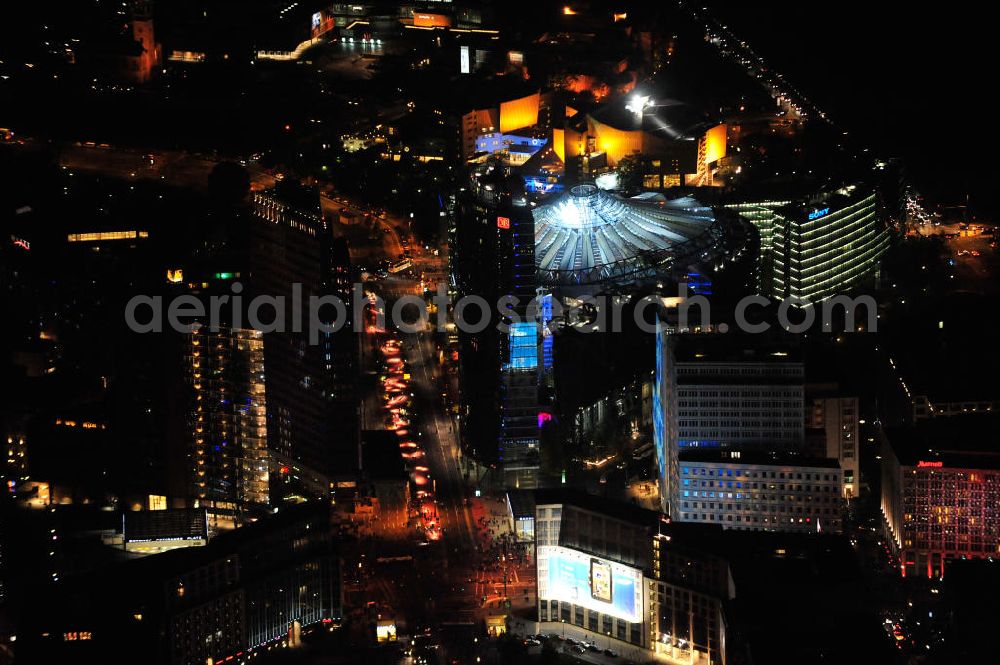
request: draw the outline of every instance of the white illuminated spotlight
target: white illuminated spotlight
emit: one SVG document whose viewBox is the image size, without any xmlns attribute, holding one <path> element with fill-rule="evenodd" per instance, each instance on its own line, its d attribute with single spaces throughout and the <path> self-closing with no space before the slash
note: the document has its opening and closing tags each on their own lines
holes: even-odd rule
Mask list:
<svg viewBox="0 0 1000 665">
<path fill-rule="evenodd" d="M 645 109 L 653 104 L 649 96 L 645 96 L 636 94 L 632 96 L 626 104 L 626 109 L 632 112 L 640 120 Z"/>
<path fill-rule="evenodd" d="M 569 200 L 560 205 L 558 211 L 558 216 L 561 223 L 565 226 L 579 226 L 581 222 L 581 216 L 580 211 L 573 201 Z"/>
</svg>

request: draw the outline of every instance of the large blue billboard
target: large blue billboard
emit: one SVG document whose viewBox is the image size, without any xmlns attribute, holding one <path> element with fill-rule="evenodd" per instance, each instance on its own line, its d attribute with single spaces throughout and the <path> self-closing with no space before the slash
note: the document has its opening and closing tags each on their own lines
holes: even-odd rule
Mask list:
<svg viewBox="0 0 1000 665">
<path fill-rule="evenodd" d="M 562 547 L 542 547 L 539 552 L 539 564 L 544 557 L 547 562 L 547 580 L 545 595 L 547 599 L 572 602 L 583 607 L 634 623 L 642 620 L 642 575 L 639 570 L 614 562 Z"/>
</svg>

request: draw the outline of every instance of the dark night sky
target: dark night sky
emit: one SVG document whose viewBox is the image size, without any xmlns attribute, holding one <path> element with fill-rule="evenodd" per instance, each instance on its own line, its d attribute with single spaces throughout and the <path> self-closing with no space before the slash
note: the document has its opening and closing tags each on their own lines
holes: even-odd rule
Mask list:
<svg viewBox="0 0 1000 665">
<path fill-rule="evenodd" d="M 902 155 L 919 189 L 946 202 L 971 194 L 974 209 L 995 217 L 1000 210 L 1000 194 L 995 193 L 1000 172 L 996 157 L 996 49 L 998 40 L 993 21 L 981 6 L 963 2 L 941 4 L 882 2 L 875 0 L 823 0 L 798 3 L 778 2 L 728 2 L 717 0 L 708 3 L 727 24 L 848 130 L 860 135 L 883 155 Z"/>
</svg>

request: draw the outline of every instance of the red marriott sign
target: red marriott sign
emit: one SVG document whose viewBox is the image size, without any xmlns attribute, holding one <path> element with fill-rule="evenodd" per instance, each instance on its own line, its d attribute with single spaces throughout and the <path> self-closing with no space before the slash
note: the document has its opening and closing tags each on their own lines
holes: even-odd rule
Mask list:
<svg viewBox="0 0 1000 665">
<path fill-rule="evenodd" d="M 943 467 L 943 462 L 939 461 L 919 461 L 917 465 L 919 469 L 920 468 L 939 468 Z"/>
</svg>

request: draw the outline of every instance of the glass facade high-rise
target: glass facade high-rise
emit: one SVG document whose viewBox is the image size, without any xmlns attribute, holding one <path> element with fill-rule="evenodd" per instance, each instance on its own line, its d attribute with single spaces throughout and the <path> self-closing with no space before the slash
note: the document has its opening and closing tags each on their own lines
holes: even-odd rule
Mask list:
<svg viewBox="0 0 1000 665">
<path fill-rule="evenodd" d="M 321 331 L 319 342 L 314 344 L 304 326 L 288 319 L 283 331 L 267 332 L 264 337 L 267 385 L 269 444 L 277 469 L 285 469 L 308 493 L 324 495 L 328 489 L 330 474 L 341 470 L 332 467 L 355 458 L 360 435 L 353 407 L 354 395 L 351 380 L 356 339 L 348 327 L 336 333 Z M 284 181 L 275 190 L 254 195 L 254 214 L 243 241 L 249 267 L 246 286 L 251 296 L 281 296 L 292 305 L 285 308 L 284 316 L 293 318 L 297 292 L 303 312 L 310 297 L 333 293 L 343 297 L 350 291 L 347 251 L 334 251 L 332 233 L 323 219 L 318 190 Z"/>
<path fill-rule="evenodd" d="M 661 511 L 675 518 L 678 513 L 676 499 L 677 495 L 679 443 L 676 412 L 677 408 L 676 374 L 674 352 L 675 337 L 673 332 L 664 327 L 657 332 L 655 381 L 653 393 L 653 404 L 654 446 L 656 455 Z"/>
<path fill-rule="evenodd" d="M 506 486 L 530 488 L 537 485 L 539 468 L 539 418 L 540 378 L 545 366 L 540 318 L 544 318 L 544 308 L 530 306 L 537 294 L 534 253 L 534 219 L 523 197 L 521 179 L 509 175 L 506 168 L 494 161 L 473 173 L 470 190 L 457 200 L 453 276 L 458 297 L 482 297 L 491 309 L 505 298 L 504 314 L 487 325 L 477 326 L 478 316 L 470 306 L 464 314 L 478 331 L 460 325 L 459 333 L 462 416 L 461 434 L 464 447 L 484 464 L 493 465 L 501 473 L 497 480 Z"/>
<path fill-rule="evenodd" d="M 848 291 L 876 272 L 881 258 L 888 249 L 890 237 L 882 204 L 875 189 L 861 184 L 853 184 L 831 191 L 827 191 L 800 198 L 775 198 L 726 204 L 727 208 L 734 210 L 754 224 L 758 229 L 761 245 L 759 280 L 759 292 L 772 298 L 797 298 L 815 303 Z"/>
</svg>

